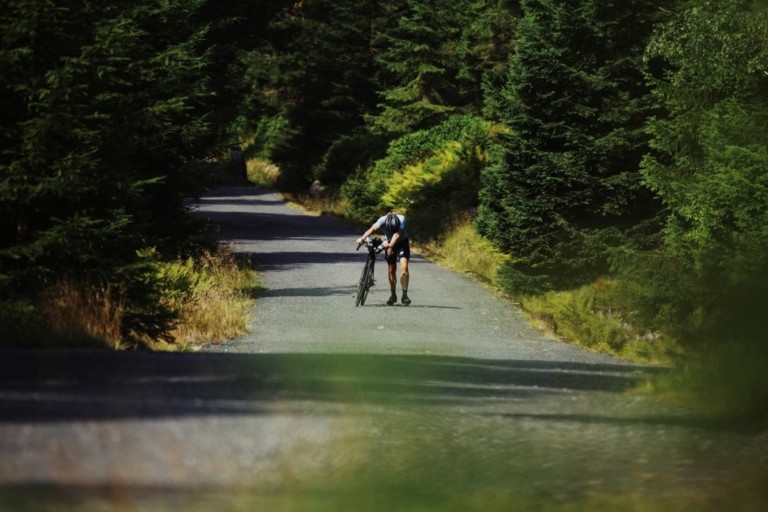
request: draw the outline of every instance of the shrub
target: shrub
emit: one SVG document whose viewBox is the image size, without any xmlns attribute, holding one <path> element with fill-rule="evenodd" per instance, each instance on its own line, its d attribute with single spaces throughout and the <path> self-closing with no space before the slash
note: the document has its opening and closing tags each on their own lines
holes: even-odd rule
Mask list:
<svg viewBox="0 0 768 512">
<path fill-rule="evenodd" d="M 424 238 L 438 237 L 446 227 L 446 220 L 476 205 L 479 171 L 485 163 L 485 153 L 493 138 L 493 127 L 487 122 L 471 116 L 455 116 L 438 126 L 410 134 L 390 143 L 386 156 L 367 169 L 361 169 L 342 186 L 341 194 L 348 202 L 348 213 L 351 218 L 367 222 L 388 210 L 396 209 L 409 215 L 409 227 L 416 236 Z"/>
<path fill-rule="evenodd" d="M 354 134 L 340 137 L 329 147 L 322 160 L 314 169 L 314 178 L 326 185 L 337 187 L 353 175 L 358 168 L 369 168 L 377 158 L 383 155 L 386 149 L 386 141 L 381 135 Z"/>
<path fill-rule="evenodd" d="M 540 327 L 565 340 L 600 352 L 617 355 L 627 359 L 646 362 L 670 362 L 680 350 L 677 344 L 672 340 L 655 332 L 642 329 L 634 323 L 633 312 L 628 310 L 620 291 L 617 281 L 601 278 L 588 285 L 566 291 L 552 291 L 535 295 L 524 295 L 518 296 L 524 309 L 528 311 Z"/>
<path fill-rule="evenodd" d="M 197 258 L 163 264 L 158 267 L 158 277 L 164 284 L 163 303 L 177 314 L 177 321 L 171 335 L 175 343 L 184 346 L 206 342 L 219 342 L 246 333 L 248 315 L 253 305 L 253 299 L 260 290 L 256 273 L 237 261 L 233 253 L 226 248 L 221 248 L 216 252 L 206 252 Z"/>
</svg>

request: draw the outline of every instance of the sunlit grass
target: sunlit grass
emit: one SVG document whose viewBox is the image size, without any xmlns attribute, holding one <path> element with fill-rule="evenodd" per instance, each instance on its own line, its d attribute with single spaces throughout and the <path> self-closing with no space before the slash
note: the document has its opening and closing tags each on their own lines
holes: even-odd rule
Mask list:
<svg viewBox="0 0 768 512">
<path fill-rule="evenodd" d="M 333 194 L 313 196 L 311 193 L 297 193 L 283 192 L 282 197 L 290 206 L 298 208 L 311 215 L 334 215 L 343 220 L 346 210 L 346 201 Z"/>
<path fill-rule="evenodd" d="M 274 187 L 280 178 L 281 172 L 278 166 L 266 160 L 258 158 L 251 158 L 246 161 L 247 177 L 250 182 L 256 185 L 268 188 Z"/>
<path fill-rule="evenodd" d="M 191 349 L 203 343 L 218 343 L 244 334 L 257 296 L 263 292 L 257 274 L 247 264 L 239 262 L 234 254 L 226 247 L 220 247 L 216 252 L 204 252 L 199 257 L 154 264 L 155 274 L 152 278 L 160 283 L 160 302 L 156 307 L 164 308 L 174 319 L 171 330 L 160 340 L 144 335 L 126 342 L 126 317 L 128 313 L 123 294 L 119 290 L 106 286 L 101 287 L 64 280 L 57 281 L 45 291 L 36 307 L 24 315 L 40 318 L 28 332 L 13 336 L 19 338 L 16 344 L 38 346 L 84 346 L 117 349 L 134 348 L 138 345 L 157 350 L 178 350 Z M 8 343 L 14 344 L 14 340 L 4 340 Z"/>
<path fill-rule="evenodd" d="M 80 285 L 70 280 L 60 280 L 50 287 L 43 296 L 39 309 L 42 316 L 45 320 L 47 332 L 43 336 L 52 339 L 51 344 L 62 342 L 69 344 L 102 344 L 110 348 L 122 348 L 121 329 L 125 306 L 121 296 L 112 292 L 109 287 L 93 288 Z"/>
<path fill-rule="evenodd" d="M 218 343 L 246 333 L 248 320 L 255 303 L 255 297 L 262 292 L 257 274 L 249 268 L 238 263 L 233 253 L 227 247 L 220 247 L 216 253 L 206 252 L 195 261 L 180 262 L 170 265 L 177 271 L 190 273 L 189 279 L 190 289 L 180 298 L 169 294 L 165 299 L 167 303 L 179 316 L 176 326 L 171 333 L 176 345 L 187 346 L 208 342 Z"/>
<path fill-rule="evenodd" d="M 666 364 L 672 363 L 680 353 L 680 347 L 672 340 L 660 333 L 644 331 L 631 322 L 631 311 L 626 310 L 614 293 L 616 283 L 608 279 L 598 279 L 594 283 L 576 289 L 543 293 L 539 295 L 521 295 L 519 299 L 523 308 L 530 314 L 533 322 L 539 329 L 586 348 L 618 356 L 624 359 L 639 362 Z"/>
<path fill-rule="evenodd" d="M 495 283 L 498 270 L 510 258 L 493 246 L 491 242 L 477 233 L 469 216 L 464 216 L 455 219 L 442 237 L 436 240 L 429 241 L 419 246 L 425 253 L 441 265 L 458 272 L 466 274 L 485 283 Z"/>
</svg>

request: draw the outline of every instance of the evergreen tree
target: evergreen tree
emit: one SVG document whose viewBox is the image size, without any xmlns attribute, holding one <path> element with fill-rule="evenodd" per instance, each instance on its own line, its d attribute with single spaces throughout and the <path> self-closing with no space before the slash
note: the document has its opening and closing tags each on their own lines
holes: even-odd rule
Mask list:
<svg viewBox="0 0 768 512">
<path fill-rule="evenodd" d="M 466 42 L 469 52 L 463 61 L 465 66 L 463 73 L 471 76 L 471 82 L 480 86 L 475 89 L 475 94 L 479 95 L 473 102 L 488 120 L 499 121 L 504 109 L 503 90 L 509 75 L 509 57 L 514 51 L 514 41 L 517 23 L 522 14 L 519 0 L 487 0 L 473 5 L 484 4 L 482 10 L 473 16 L 465 35 Z"/>
<path fill-rule="evenodd" d="M 205 186 L 195 170 L 213 142 L 204 116 L 210 95 L 206 79 L 206 55 L 200 44 L 206 31 L 195 16 L 199 3 L 189 1 L 151 2 L 113 2 L 107 3 L 2 1 L 0 22 L 3 44 L 0 52 L 3 129 L 0 138 L 0 232 L 0 299 L 7 301 L 31 300 L 57 279 L 108 286 L 127 301 L 128 331 L 161 334 L 166 319 L 157 308 L 154 284 L 147 278 L 146 249 L 153 247 L 175 253 L 186 217 L 183 202 Z"/>
<path fill-rule="evenodd" d="M 660 29 L 647 50 L 654 94 L 667 113 L 649 123 L 652 151 L 642 164 L 644 180 L 662 199 L 669 214 L 663 232 L 663 244 L 655 254 L 645 254 L 651 279 L 645 273 L 642 288 L 648 295 L 646 316 L 661 321 L 664 328 L 696 330 L 695 338 L 718 337 L 729 340 L 740 335 L 763 342 L 763 328 L 753 321 L 765 314 L 765 296 L 768 290 L 768 135 L 764 127 L 768 126 L 768 3 L 747 0 L 695 1 Z"/>
<path fill-rule="evenodd" d="M 286 7 L 270 25 L 268 46 L 254 53 L 251 65 L 251 76 L 260 94 L 251 104 L 251 115 L 260 120 L 256 136 L 263 156 L 280 165 L 283 175 L 283 186 L 290 188 L 306 186 L 311 179 L 313 168 L 336 139 L 355 130 L 363 124 L 363 115 L 371 109 L 375 99 L 372 81 L 375 76 L 370 42 L 375 26 L 379 1 L 363 0 L 341 3 L 324 0 L 309 0 Z"/>
<path fill-rule="evenodd" d="M 653 4 L 643 0 L 619 3 L 606 0 L 523 0 L 524 17 L 520 20 L 503 100 L 506 107 L 501 117 L 511 131 L 504 146 L 498 149 L 495 162 L 485 170 L 478 221 L 479 230 L 516 257 L 518 268 L 530 274 L 542 274 L 566 283 L 586 278 L 605 267 L 605 247 L 617 242 L 620 226 L 637 221 L 648 204 L 643 192 L 638 166 L 646 147 L 642 128 L 651 104 L 642 79 L 640 57 L 652 27 Z"/>
<path fill-rule="evenodd" d="M 408 0 L 394 13 L 395 24 L 382 32 L 374 43 L 377 51 L 376 62 L 382 69 L 380 96 L 382 100 L 379 113 L 368 118 L 373 130 L 398 135 L 433 126 L 465 106 L 468 99 L 464 93 L 468 76 L 461 74 L 462 30 L 471 18 L 470 3 L 465 0 L 430 0 L 426 1 Z"/>
</svg>

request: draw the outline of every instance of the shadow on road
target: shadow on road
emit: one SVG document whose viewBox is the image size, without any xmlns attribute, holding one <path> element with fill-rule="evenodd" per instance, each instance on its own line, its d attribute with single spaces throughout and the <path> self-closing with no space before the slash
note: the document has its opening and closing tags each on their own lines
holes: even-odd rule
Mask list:
<svg viewBox="0 0 768 512">
<path fill-rule="evenodd" d="M 509 361 L 423 355 L 309 354 L 182 354 L 77 350 L 73 351 L 2 349 L 0 353 L 0 422 L 68 421 L 72 420 L 224 414 L 261 414 L 274 402 L 311 401 L 322 403 L 462 406 L 481 405 L 489 401 L 524 401 L 556 394 L 596 390 L 618 394 L 633 387 L 653 370 L 625 365 L 614 365 L 535 361 Z M 679 420 L 669 418 L 642 418 L 637 421 L 662 423 Z M 585 417 L 572 416 L 571 421 L 591 421 Z"/>
</svg>

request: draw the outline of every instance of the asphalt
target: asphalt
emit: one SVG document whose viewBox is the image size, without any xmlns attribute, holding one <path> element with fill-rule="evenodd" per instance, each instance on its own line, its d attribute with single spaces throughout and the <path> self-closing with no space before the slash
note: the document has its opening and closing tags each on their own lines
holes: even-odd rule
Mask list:
<svg viewBox="0 0 768 512">
<path fill-rule="evenodd" d="M 277 194 L 255 189 L 221 189 L 201 200 L 198 212 L 216 226 L 221 240 L 249 259 L 260 273 L 267 292 L 259 301 L 248 335 L 219 348 L 229 352 L 302 352 L 420 354 L 511 360 L 622 364 L 617 359 L 584 350 L 546 337 L 534 329 L 516 306 L 496 296 L 477 282 L 439 267 L 415 253 L 410 263 L 410 306 L 386 306 L 390 294 L 385 263 L 380 255 L 375 271 L 376 285 L 371 290 L 365 306 L 355 308 L 357 285 L 366 257 L 364 250 L 357 252 L 355 241 L 365 229 L 352 230 L 331 217 L 308 215 L 285 204 Z"/>
<path fill-rule="evenodd" d="M 385 306 L 388 295 L 383 261 L 377 265 L 377 283 L 364 307 L 355 307 L 356 286 L 366 255 L 355 251 L 358 232 L 329 217 L 308 215 L 285 204 L 277 194 L 253 188 L 222 188 L 201 199 L 196 214 L 208 220 L 221 239 L 259 271 L 267 293 L 257 301 L 247 336 L 193 353 L 167 354 L 81 350 L 0 350 L 0 510 L 460 510 L 766 510 L 768 503 L 768 440 L 765 435 L 723 426 L 692 410 L 639 391 L 650 376 L 677 370 L 637 366 L 550 339 L 533 329 L 515 305 L 496 296 L 481 285 L 415 255 L 411 267 L 410 306 Z"/>
</svg>

